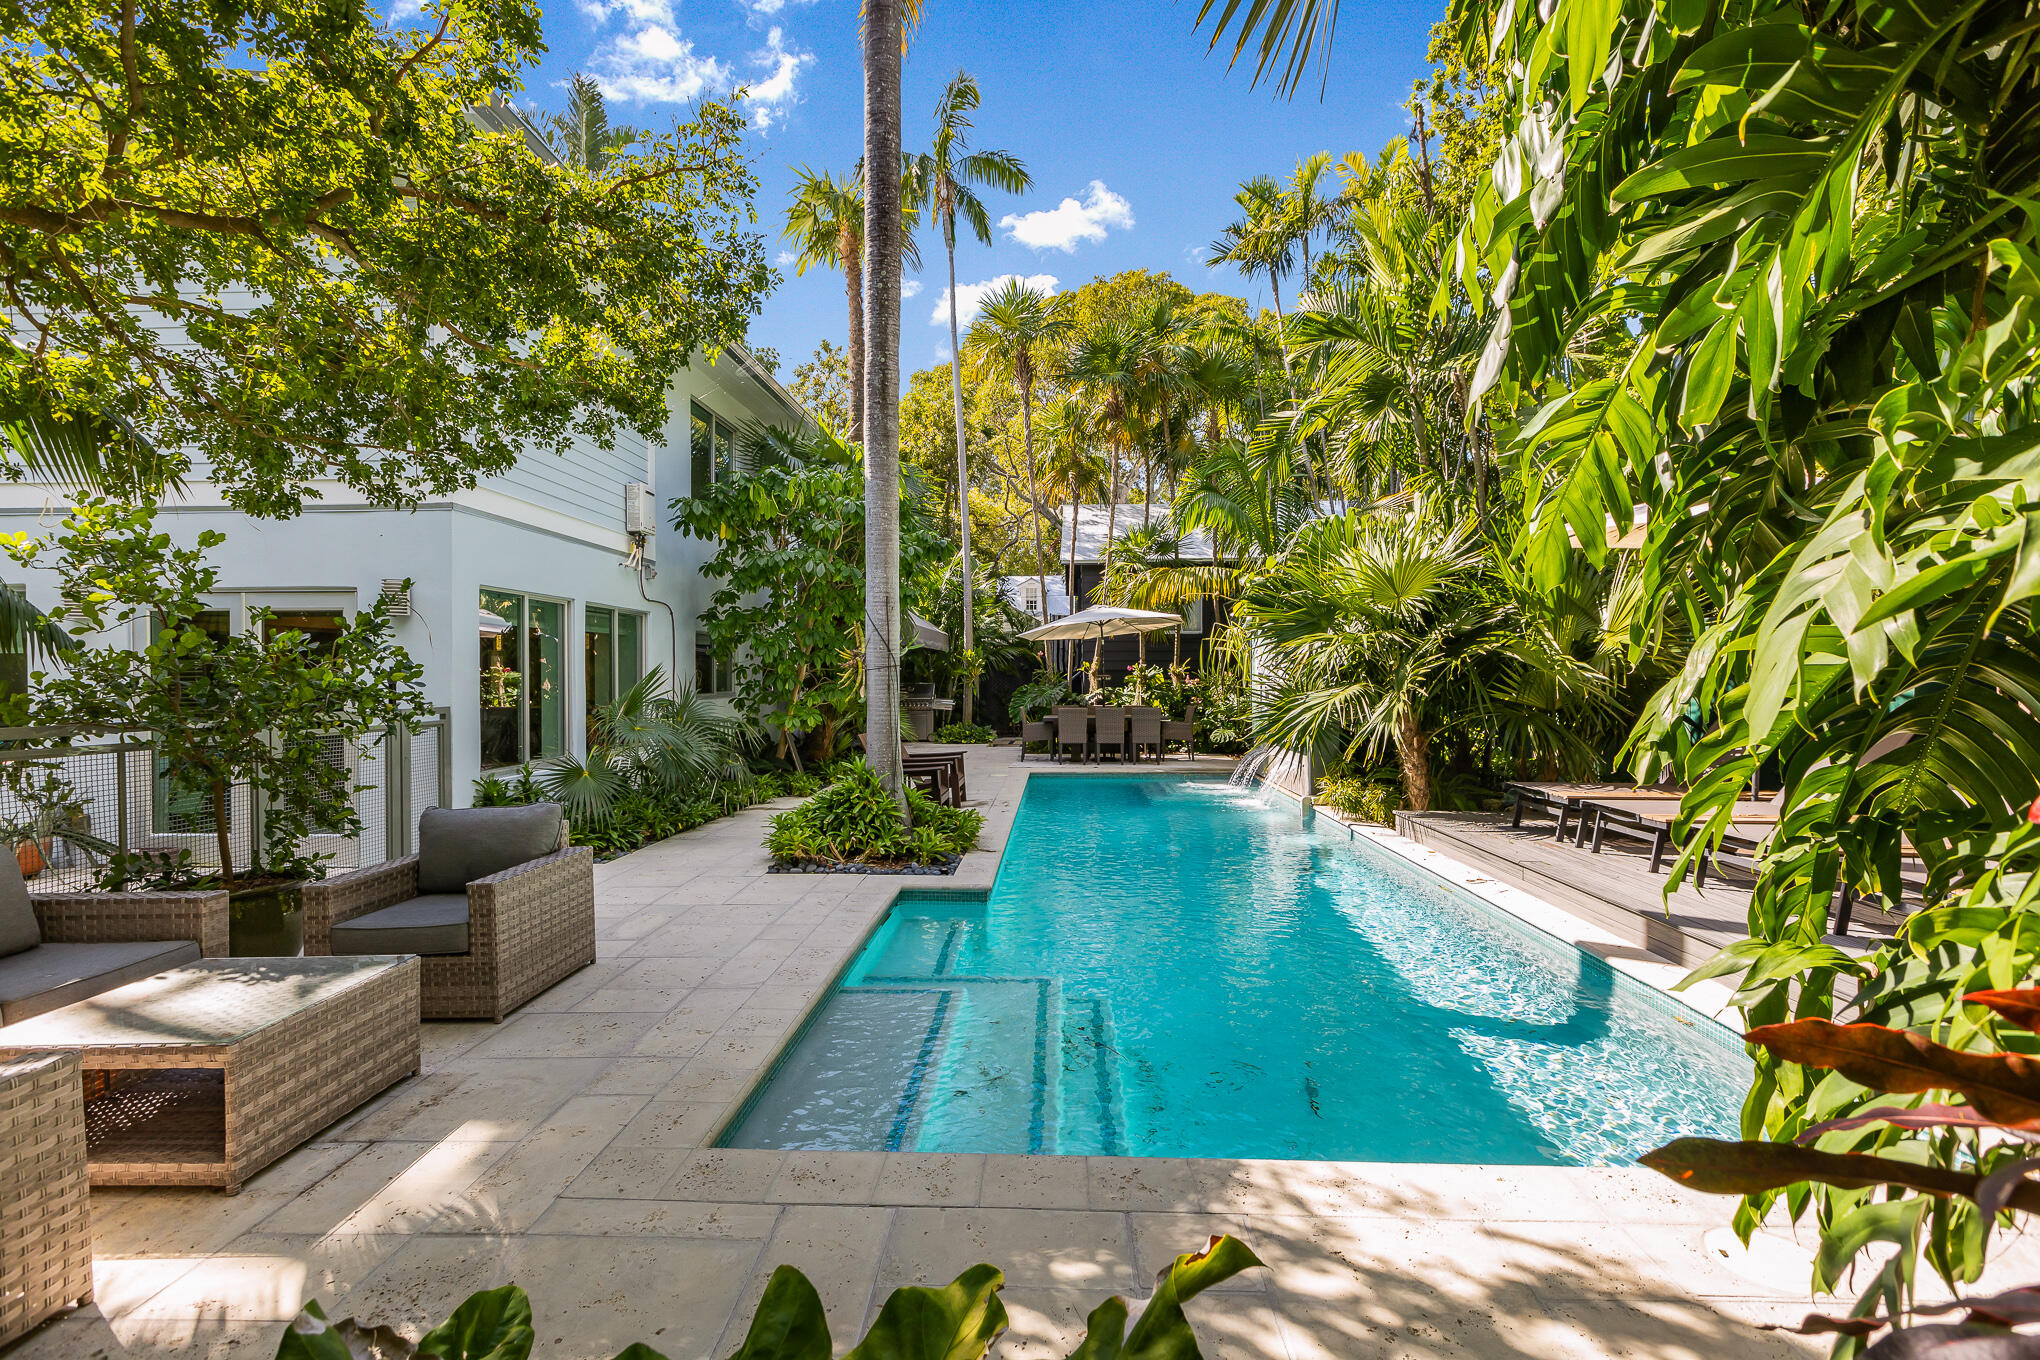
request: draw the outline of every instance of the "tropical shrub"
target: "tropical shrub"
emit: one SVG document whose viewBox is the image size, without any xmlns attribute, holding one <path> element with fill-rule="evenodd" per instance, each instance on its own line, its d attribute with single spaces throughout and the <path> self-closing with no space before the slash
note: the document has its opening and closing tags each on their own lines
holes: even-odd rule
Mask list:
<svg viewBox="0 0 2040 1360">
<path fill-rule="evenodd" d="M 914 787 L 908 789 L 909 824 L 902 824 L 897 806 L 867 762 L 859 760 L 849 765 L 825 788 L 800 805 L 772 817 L 765 845 L 781 864 L 865 864 L 891 866 L 939 864 L 974 848 L 983 826 L 983 815 L 975 810 L 942 806 Z"/>
<path fill-rule="evenodd" d="M 748 719 L 779 728 L 778 755 L 786 759 L 792 740 L 808 734 L 820 759 L 833 756 L 841 727 L 862 708 L 862 623 L 865 615 L 863 474 L 856 449 L 827 432 L 757 431 L 745 442 L 763 462 L 671 503 L 676 528 L 713 546 L 715 555 L 700 570 L 716 587 L 700 619 L 714 654 L 731 663 L 737 707 Z M 943 550 L 917 502 L 903 497 L 900 513 L 901 573 L 907 578 Z"/>
<path fill-rule="evenodd" d="M 283 1334 L 275 1360 L 411 1360 L 428 1356 L 448 1360 L 529 1360 L 536 1338 L 532 1308 L 525 1292 L 513 1284 L 474 1294 L 414 1345 L 391 1327 L 345 1319 L 329 1322 L 315 1300 L 307 1303 Z M 889 1294 L 869 1333 L 847 1353 L 848 1360 L 982 1360 L 1009 1320 L 999 1294 L 1005 1282 L 999 1269 L 981 1263 L 942 1287 L 908 1286 Z M 1237 1238 L 1213 1237 L 1202 1251 L 1180 1255 L 1158 1276 L 1155 1291 L 1129 1330 L 1127 1302 L 1113 1295 L 1090 1312 L 1075 1360 L 1186 1360 L 1201 1353 L 1182 1304 L 1200 1293 L 1263 1263 Z M 798 1268 L 780 1264 L 770 1277 L 742 1344 L 728 1360 L 830 1360 L 836 1352 L 819 1293 Z M 625 1348 L 615 1360 L 666 1360 L 641 1341 Z"/>
<path fill-rule="evenodd" d="M 961 744 L 987 744 L 993 741 L 997 735 L 994 729 L 984 724 L 955 722 L 943 725 L 933 732 L 932 739 L 937 742 Z"/>
<path fill-rule="evenodd" d="M 1472 396 L 1522 426 L 1505 456 L 1519 473 L 1528 517 L 1519 546 L 1528 581 L 1547 590 L 1580 562 L 1623 565 L 1631 646 L 1647 647 L 1666 619 L 1691 629 L 1691 653 L 1635 729 L 1634 770 L 1685 776 L 1683 874 L 1727 824 L 1737 792 L 1762 768 L 1782 773 L 1781 820 L 1765 845 L 1743 940 L 1701 971 L 1737 980 L 1736 1001 L 1758 1033 L 1835 1014 L 1901 1029 L 1906 1047 L 1941 1046 L 1973 1064 L 2017 1067 L 1993 1051 L 2035 1049 L 1970 996 L 2019 984 L 2040 961 L 2027 810 L 2040 786 L 2040 419 L 2040 255 L 2035 255 L 2034 5 L 1557 0 L 1540 6 L 1457 0 L 1464 58 L 1500 57 L 1519 122 L 1473 206 L 1461 256 L 1467 293 L 1497 302 Z M 1952 1289 L 1979 1278 L 1999 1205 L 1975 1203 L 1952 1180 L 1996 1163 L 1998 1134 L 1890 1118 L 1841 1129 L 1878 1099 L 1855 1067 L 1823 1064 L 1807 1048 L 1759 1044 L 1743 1132 L 1782 1150 L 1809 1136 L 1922 1168 L 1872 1203 L 1865 1182 L 1801 1177 L 1750 1185 L 1736 1225 L 1750 1233 L 1780 1198 L 1821 1227 L 1823 1280 L 1878 1241 L 1898 1248 L 1859 1308 L 1904 1306 L 1921 1254 Z M 1867 958 L 1826 944 L 1831 904 L 1842 888 L 1927 904 Z M 1904 1092 L 1968 1091 L 1963 1119 L 1991 1119 L 1987 1098 L 1941 1071 L 1918 1074 Z M 1580 373 L 1571 347 L 1594 329 L 1621 338 L 1613 367 Z"/>
<path fill-rule="evenodd" d="M 1342 814 L 1366 822 L 1384 825 L 1393 825 L 1395 810 L 1399 803 L 1399 791 L 1392 785 L 1371 779 L 1355 777 L 1325 778 L 1318 783 L 1316 800 Z"/>
<path fill-rule="evenodd" d="M 1064 703 L 1071 697 L 1071 686 L 1066 677 L 1055 674 L 1044 674 L 1021 685 L 1014 691 L 1009 704 L 1009 719 L 1016 727 L 1024 721 L 1045 719 L 1057 705 Z"/>
<path fill-rule="evenodd" d="M 333 740 L 357 741 L 385 723 L 429 720 L 419 666 L 394 640 L 382 602 L 360 612 L 324 646 L 294 628 L 271 629 L 269 610 L 250 610 L 249 632 L 215 632 L 203 625 L 219 574 L 204 558 L 225 536 L 203 530 L 192 548 L 179 548 L 155 526 L 155 508 L 81 499 L 49 541 L 23 533 L 5 536 L 6 552 L 25 567 L 53 565 L 65 603 L 51 617 L 97 635 L 137 621 L 148 631 L 142 647 L 85 647 L 67 653 L 62 672 L 35 674 L 30 719 L 41 726 L 149 733 L 172 794 L 194 829 L 214 835 L 217 866 L 173 865 L 171 878 L 236 886 L 321 875 L 325 858 L 304 848 L 314 831 L 346 837 L 362 833 L 346 763 L 331 760 Z M 235 860 L 230 803 L 236 786 L 258 789 L 264 805 L 260 837 L 242 863 Z M 108 862 L 103 885 L 124 887 L 135 863 L 125 856 Z"/>
<path fill-rule="evenodd" d="M 590 724 L 587 760 L 567 755 L 549 759 L 536 766 L 535 783 L 547 798 L 560 803 L 571 822 L 592 827 L 603 825 L 614 817 L 627 794 L 657 801 L 699 797 L 719 787 L 747 784 L 752 776 L 740 756 L 756 737 L 726 701 L 703 697 L 690 687 L 670 695 L 663 668 L 655 666 L 617 700 L 596 710 Z"/>
</svg>

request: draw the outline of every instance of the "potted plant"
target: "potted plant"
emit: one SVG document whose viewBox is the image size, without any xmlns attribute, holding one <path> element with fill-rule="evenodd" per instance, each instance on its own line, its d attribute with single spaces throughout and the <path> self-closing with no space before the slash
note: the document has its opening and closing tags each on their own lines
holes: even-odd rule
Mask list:
<svg viewBox="0 0 2040 1360">
<path fill-rule="evenodd" d="M 191 548 L 179 548 L 154 528 L 154 508 L 89 499 L 78 504 L 52 541 L 12 535 L 6 551 L 25 566 L 40 566 L 52 549 L 65 603 L 54 615 L 92 635 L 132 622 L 147 626 L 147 641 L 137 649 L 87 648 L 67 656 L 63 672 L 33 676 L 32 713 L 37 724 L 152 734 L 164 796 L 181 803 L 193 836 L 210 838 L 216 864 L 198 865 L 187 852 L 165 860 L 159 852 L 109 857 L 99 887 L 111 889 L 225 887 L 233 906 L 232 950 L 237 954 L 295 953 L 301 942 L 299 888 L 307 878 L 323 876 L 323 859 L 306 848 L 311 835 L 358 836 L 362 826 L 351 802 L 355 784 L 333 749 L 392 721 L 419 721 L 430 714 L 418 683 L 422 670 L 394 640 L 380 600 L 322 646 L 297 630 L 270 628 L 268 610 L 253 610 L 245 634 L 204 627 L 217 575 L 204 556 L 225 537 L 208 529 Z M 259 807 L 259 833 L 235 838 Z"/>
</svg>

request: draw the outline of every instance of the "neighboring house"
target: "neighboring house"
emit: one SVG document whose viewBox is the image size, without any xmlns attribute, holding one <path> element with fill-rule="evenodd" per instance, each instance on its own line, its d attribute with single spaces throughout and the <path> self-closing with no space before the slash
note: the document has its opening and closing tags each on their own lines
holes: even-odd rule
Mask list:
<svg viewBox="0 0 2040 1360">
<path fill-rule="evenodd" d="M 1045 585 L 1047 606 L 1046 621 L 1053 621 L 1067 616 L 1071 611 L 1063 571 L 1050 571 L 1044 574 L 1009 575 L 998 578 L 998 587 L 1002 598 L 1032 620 L 1040 623 L 1044 618 L 1041 607 Z"/>
<path fill-rule="evenodd" d="M 1106 504 L 1079 504 L 1073 517 L 1067 503 L 1057 507 L 1061 525 L 1058 552 L 1064 603 L 1070 602 L 1072 575 L 1076 607 L 1081 609 L 1095 603 L 1103 575 L 1108 523 L 1115 543 L 1149 522 L 1161 522 L 1165 507 L 1122 502 L 1114 515 Z M 1212 601 L 1198 600 L 1183 609 L 1182 656 L 1195 669 L 1203 644 L 1222 615 L 1216 612 Z M 1121 674 L 1142 656 L 1142 640 L 1134 635 L 1107 639 L 1104 645 L 1101 669 L 1107 675 Z M 1195 530 L 1181 536 L 1179 562 L 1212 562 L 1211 537 L 1202 530 Z M 1175 647 L 1167 632 L 1148 635 L 1145 654 L 1151 663 L 1167 663 Z M 1078 664 L 1088 664 L 1091 647 L 1081 646 Z M 1072 528 L 1075 536 L 1074 568 L 1072 572 Z"/>
<path fill-rule="evenodd" d="M 513 469 L 474 488 L 406 511 L 378 508 L 336 483 L 321 485 L 301 516 L 289 521 L 258 520 L 227 507 L 201 466 L 192 468 L 186 493 L 162 507 L 158 523 L 183 544 L 210 528 L 227 538 L 210 556 L 223 586 L 210 627 L 246 630 L 257 607 L 275 610 L 276 624 L 317 634 L 384 596 L 398 606 L 395 639 L 422 663 L 428 699 L 450 713 L 449 781 L 454 805 L 466 805 L 478 774 L 562 754 L 585 755 L 588 715 L 657 666 L 673 684 L 719 694 L 729 688 L 728 668 L 710 656 L 695 621 L 714 589 L 699 573 L 713 547 L 673 530 L 668 503 L 735 467 L 737 432 L 751 425 L 804 426 L 812 419 L 778 380 L 741 345 L 730 344 L 713 364 L 700 352 L 668 382 L 666 426 L 654 441 L 623 429 L 608 450 L 578 437 L 565 454 L 526 452 Z M 0 531 L 45 532 L 61 517 L 67 493 L 42 484 L 0 484 Z M 502 108 L 476 108 L 470 115 L 481 127 L 522 134 L 535 157 L 554 155 L 521 115 Z M 26 584 L 30 601 L 47 610 L 58 604 L 52 575 L 35 573 Z M 139 645 L 138 636 L 112 639 L 116 645 Z"/>
</svg>

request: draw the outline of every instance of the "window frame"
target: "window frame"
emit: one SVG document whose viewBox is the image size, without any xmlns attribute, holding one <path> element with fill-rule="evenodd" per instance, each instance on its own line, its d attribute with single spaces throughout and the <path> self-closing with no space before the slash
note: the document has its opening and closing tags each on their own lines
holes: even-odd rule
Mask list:
<svg viewBox="0 0 2040 1360">
<path fill-rule="evenodd" d="M 488 764 L 486 749 L 478 751 L 478 767 L 485 773 L 524 768 L 539 761 L 573 753 L 571 717 L 575 695 L 572 679 L 573 666 L 567 660 L 568 638 L 574 634 L 575 600 L 541 592 L 482 584 L 477 587 L 478 608 L 482 594 L 516 597 L 519 602 L 519 618 L 512 623 L 513 629 L 526 634 L 530 629 L 530 606 L 534 601 L 557 606 L 561 611 L 561 660 L 559 681 L 561 710 L 560 750 L 536 753 L 531 750 L 531 704 L 534 659 L 526 638 L 520 637 L 518 701 L 515 729 L 518 735 L 518 759 L 508 764 Z M 479 686 L 480 639 L 478 635 L 477 705 L 476 716 L 479 737 L 482 697 Z"/>
<path fill-rule="evenodd" d="M 707 487 L 725 481 L 735 468 L 737 426 L 698 399 L 689 399 L 689 422 L 690 494 L 698 494 Z M 707 431 L 707 448 L 705 452 L 696 445 L 696 423 L 705 424 Z"/>
<path fill-rule="evenodd" d="M 642 611 L 590 602 L 582 606 L 582 673 L 586 676 L 588 669 L 588 641 L 593 633 L 592 618 L 598 614 L 607 616 L 610 645 L 609 694 L 600 697 L 591 690 L 583 696 L 584 723 L 595 707 L 611 703 L 643 678 L 648 615 Z M 622 641 L 623 623 L 626 618 L 635 622 L 635 655 L 626 667 Z"/>
</svg>

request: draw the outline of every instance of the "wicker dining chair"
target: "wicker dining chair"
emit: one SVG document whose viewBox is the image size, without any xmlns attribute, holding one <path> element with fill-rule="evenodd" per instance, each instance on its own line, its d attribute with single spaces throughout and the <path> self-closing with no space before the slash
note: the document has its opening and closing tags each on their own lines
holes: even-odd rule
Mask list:
<svg viewBox="0 0 2040 1360">
<path fill-rule="evenodd" d="M 1185 758 L 1194 758 L 1195 724 L 1197 705 L 1193 703 L 1187 706 L 1185 719 L 1179 721 L 1165 720 L 1162 729 L 1162 741 L 1164 746 L 1179 741 L 1185 745 Z"/>
<path fill-rule="evenodd" d="M 1042 742 L 1048 749 L 1048 755 L 1053 759 L 1053 748 L 1055 737 L 1055 727 L 1052 721 L 1023 720 L 1021 724 L 1021 744 L 1016 758 L 1021 761 L 1025 759 L 1027 745 L 1034 742 Z"/>
<path fill-rule="evenodd" d="M 1083 759 L 1089 747 L 1090 709 L 1083 706 L 1068 706 L 1055 708 L 1055 738 L 1051 748 L 1052 758 L 1064 755 L 1073 748 L 1077 751 L 1079 760 Z"/>
<path fill-rule="evenodd" d="M 1128 714 L 1125 708 L 1108 706 L 1095 709 L 1095 752 L 1101 760 L 1106 747 L 1112 748 L 1117 758 L 1123 760 L 1127 758 L 1129 751 L 1127 738 L 1128 724 Z"/>
<path fill-rule="evenodd" d="M 303 891 L 304 953 L 310 955 L 411 953 L 421 955 L 421 1017 L 499 1020 L 596 958 L 593 853 L 588 847 L 566 847 L 567 828 L 557 803 L 505 808 L 428 809 L 420 819 L 419 853 L 306 886 Z"/>
<path fill-rule="evenodd" d="M 1129 758 L 1138 759 L 1140 751 L 1145 747 L 1159 763 L 1162 754 L 1164 715 L 1163 710 L 1152 708 L 1137 708 L 1128 711 L 1128 734 L 1126 747 Z"/>
</svg>

